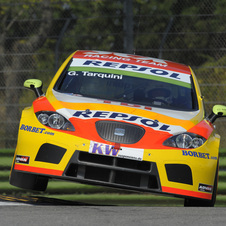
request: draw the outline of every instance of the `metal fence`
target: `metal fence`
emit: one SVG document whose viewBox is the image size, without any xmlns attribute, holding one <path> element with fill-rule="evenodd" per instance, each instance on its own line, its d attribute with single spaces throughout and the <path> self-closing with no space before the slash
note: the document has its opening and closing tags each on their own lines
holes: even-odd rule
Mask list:
<svg viewBox="0 0 226 226">
<path fill-rule="evenodd" d="M 0 148 L 14 148 L 16 145 L 18 126 L 21 112 L 24 107 L 29 106 L 34 98 L 33 94 L 23 89 L 23 81 L 28 78 L 40 78 L 44 83 L 44 91 L 62 61 L 70 54 L 77 49 L 103 50 L 138 54 L 153 57 L 157 57 L 182 63 L 189 64 L 194 70 L 201 85 L 202 92 L 205 97 L 206 110 L 209 114 L 213 105 L 218 104 L 226 104 L 225 90 L 226 82 L 226 14 L 223 0 L 182 1 L 178 0 L 172 4 L 165 0 L 158 1 L 140 0 L 119 0 L 115 1 L 105 0 L 96 0 L 53 1 L 47 0 L 45 1 L 33 1 L 23 2 L 11 1 L 3 3 L 0 0 L 0 28 L 1 32 L 0 37 Z M 217 131 L 222 135 L 221 147 L 226 147 L 225 119 L 221 119 L 216 122 Z"/>
</svg>

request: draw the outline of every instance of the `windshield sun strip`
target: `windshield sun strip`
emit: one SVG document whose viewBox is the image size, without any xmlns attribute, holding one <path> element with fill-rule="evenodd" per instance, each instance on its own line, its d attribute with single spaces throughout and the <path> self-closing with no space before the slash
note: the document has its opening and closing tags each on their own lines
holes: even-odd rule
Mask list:
<svg viewBox="0 0 226 226">
<path fill-rule="evenodd" d="M 145 73 L 132 72 L 123 70 L 107 69 L 103 68 L 85 67 L 79 67 L 73 66 L 68 69 L 68 71 L 87 71 L 94 72 L 107 73 L 120 74 L 133 77 L 141 78 L 158 81 L 172 84 L 188 88 L 191 88 L 191 84 L 189 83 L 184 82 L 171 79 L 158 76 L 154 75 L 144 74 Z"/>
</svg>

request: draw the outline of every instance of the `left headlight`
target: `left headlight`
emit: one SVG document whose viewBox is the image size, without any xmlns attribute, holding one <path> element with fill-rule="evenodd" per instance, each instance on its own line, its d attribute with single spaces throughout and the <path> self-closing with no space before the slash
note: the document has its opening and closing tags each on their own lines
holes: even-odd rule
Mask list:
<svg viewBox="0 0 226 226">
<path fill-rule="evenodd" d="M 39 122 L 46 126 L 48 126 L 54 129 L 64 130 L 69 131 L 75 131 L 75 129 L 71 122 L 61 115 L 59 113 L 55 112 L 46 111 L 36 112 L 36 117 L 38 118 Z"/>
<path fill-rule="evenodd" d="M 188 133 L 184 133 L 182 134 L 176 135 L 169 138 L 165 141 L 164 141 L 163 145 L 173 147 L 181 148 L 186 149 L 193 148 L 197 148 L 204 144 L 206 140 L 206 139 L 201 136 L 197 135 L 198 134 Z"/>
</svg>

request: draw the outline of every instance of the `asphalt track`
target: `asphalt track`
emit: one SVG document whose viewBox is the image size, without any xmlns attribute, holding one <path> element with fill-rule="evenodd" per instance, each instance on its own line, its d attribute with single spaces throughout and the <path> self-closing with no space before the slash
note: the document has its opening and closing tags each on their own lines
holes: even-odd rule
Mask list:
<svg viewBox="0 0 226 226">
<path fill-rule="evenodd" d="M 177 207 L 140 207 L 118 206 L 107 206 L 87 205 L 83 203 L 51 199 L 38 199 L 34 197 L 28 198 L 22 198 L 20 199 L 11 197 L 7 197 L 2 196 L 0 203 L 0 226 L 16 225 L 43 226 L 47 225 L 52 226 L 64 225 L 85 226 L 153 226 L 165 225 L 168 226 L 184 226 L 188 225 L 201 226 L 208 226 L 212 225 L 217 226 L 222 226 L 226 224 L 226 208 L 224 207 L 205 208 Z"/>
</svg>

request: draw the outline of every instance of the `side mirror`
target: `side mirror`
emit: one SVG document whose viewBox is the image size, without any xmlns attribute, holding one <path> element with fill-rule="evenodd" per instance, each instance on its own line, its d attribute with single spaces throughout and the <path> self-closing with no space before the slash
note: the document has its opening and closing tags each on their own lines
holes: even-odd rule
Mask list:
<svg viewBox="0 0 226 226">
<path fill-rule="evenodd" d="M 208 117 L 209 120 L 212 124 L 217 118 L 222 117 L 226 117 L 226 106 L 222 105 L 215 105 L 212 110 L 212 112 Z"/>
<path fill-rule="evenodd" d="M 43 95 L 42 86 L 42 81 L 37 79 L 28 79 L 30 80 L 26 80 L 24 83 L 24 87 L 30 89 L 34 91 L 37 97 L 39 97 Z"/>
</svg>

